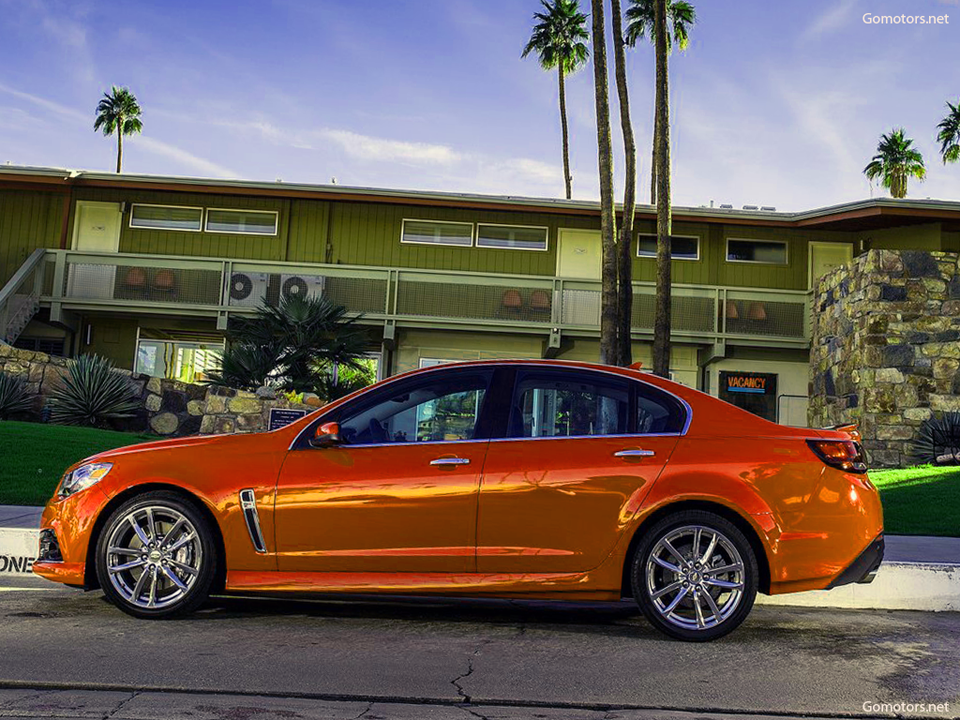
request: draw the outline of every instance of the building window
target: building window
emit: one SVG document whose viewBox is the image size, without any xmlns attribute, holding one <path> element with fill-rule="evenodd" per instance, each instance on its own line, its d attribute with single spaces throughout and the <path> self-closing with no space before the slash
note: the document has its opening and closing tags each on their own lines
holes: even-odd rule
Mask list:
<svg viewBox="0 0 960 720">
<path fill-rule="evenodd" d="M 443 221 L 409 220 L 402 221 L 401 243 L 440 245 L 470 247 L 473 243 L 473 224 Z"/>
<path fill-rule="evenodd" d="M 220 233 L 266 235 L 273 236 L 277 234 L 278 218 L 278 211 L 255 211 L 214 209 L 207 209 L 206 232 Z"/>
<path fill-rule="evenodd" d="M 719 371 L 719 398 L 734 405 L 773 422 L 777 422 L 777 384 L 778 374 L 751 372 Z"/>
<path fill-rule="evenodd" d="M 222 343 L 188 342 L 176 340 L 140 339 L 137 345 L 135 372 L 147 375 L 178 380 L 188 383 L 202 382 L 208 379 L 208 373 L 219 369 L 221 359 L 224 347 Z"/>
<path fill-rule="evenodd" d="M 156 229 L 196 232 L 202 231 L 203 208 L 191 207 L 133 204 L 131 208 L 130 219 L 130 228 Z"/>
<path fill-rule="evenodd" d="M 787 243 L 783 241 L 778 241 L 739 239 L 729 238 L 727 242 L 727 251 L 726 258 L 728 262 L 739 262 L 786 265 L 788 261 Z"/>
<path fill-rule="evenodd" d="M 671 260 L 691 260 L 696 261 L 700 259 L 699 252 L 699 236 L 671 235 Z M 657 252 L 657 234 L 639 233 L 637 237 L 637 251 L 638 257 L 647 258 L 656 258 Z"/>
<path fill-rule="evenodd" d="M 478 224 L 477 235 L 477 247 L 546 251 L 548 244 L 548 227 L 499 225 L 487 224 Z"/>
</svg>

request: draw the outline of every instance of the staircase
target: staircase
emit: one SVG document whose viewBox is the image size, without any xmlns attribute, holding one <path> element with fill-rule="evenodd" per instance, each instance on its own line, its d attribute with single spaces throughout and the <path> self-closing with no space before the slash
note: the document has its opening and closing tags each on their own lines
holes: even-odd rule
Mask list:
<svg viewBox="0 0 960 720">
<path fill-rule="evenodd" d="M 0 343 L 13 344 L 39 310 L 40 304 L 39 300 L 43 284 L 43 260 L 45 253 L 42 248 L 33 252 L 0 291 Z"/>
</svg>

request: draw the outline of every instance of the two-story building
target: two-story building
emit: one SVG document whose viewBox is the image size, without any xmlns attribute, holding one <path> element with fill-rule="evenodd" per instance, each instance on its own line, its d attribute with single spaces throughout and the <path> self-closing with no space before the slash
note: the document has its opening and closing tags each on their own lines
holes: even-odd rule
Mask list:
<svg viewBox="0 0 960 720">
<path fill-rule="evenodd" d="M 99 353 L 135 371 L 193 381 L 216 363 L 230 316 L 250 314 L 261 301 L 274 302 L 282 292 L 319 293 L 361 315 L 370 332 L 370 356 L 381 377 L 431 363 L 475 358 L 548 357 L 597 361 L 601 271 L 598 203 L 550 199 L 101 173 L 4 166 L 0 172 L 0 340 L 56 354 Z M 784 423 L 805 424 L 808 381 L 810 287 L 816 277 L 869 248 L 960 250 L 960 202 L 874 199 L 797 213 L 754 208 L 674 208 L 672 373 L 674 378 Z M 634 356 L 649 367 L 655 292 L 655 209 L 640 205 L 634 242 Z"/>
</svg>

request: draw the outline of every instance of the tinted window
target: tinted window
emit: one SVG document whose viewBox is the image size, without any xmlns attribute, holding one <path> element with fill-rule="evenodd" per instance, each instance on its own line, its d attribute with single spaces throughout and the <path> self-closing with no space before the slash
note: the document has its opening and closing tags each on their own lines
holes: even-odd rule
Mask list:
<svg viewBox="0 0 960 720">
<path fill-rule="evenodd" d="M 474 438 L 481 409 L 489 382 L 489 373 L 439 373 L 432 373 L 420 380 L 401 383 L 394 389 L 386 389 L 371 401 L 360 400 L 357 406 L 345 408 L 339 421 L 341 436 L 345 443 L 352 445 L 467 440 Z"/>
<path fill-rule="evenodd" d="M 677 433 L 682 431 L 686 417 L 686 411 L 680 402 L 671 396 L 648 386 L 638 386 L 636 396 L 636 422 L 635 433 L 642 434 Z"/>
<path fill-rule="evenodd" d="M 565 372 L 543 372 L 530 371 L 518 373 L 509 425 L 509 436 L 526 438 L 625 434 L 629 432 L 630 420 L 631 390 L 628 382 L 587 373 Z"/>
</svg>

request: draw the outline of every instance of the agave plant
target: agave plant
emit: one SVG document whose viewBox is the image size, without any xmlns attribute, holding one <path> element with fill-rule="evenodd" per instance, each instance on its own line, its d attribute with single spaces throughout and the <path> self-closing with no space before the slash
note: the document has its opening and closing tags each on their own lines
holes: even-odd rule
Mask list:
<svg viewBox="0 0 960 720">
<path fill-rule="evenodd" d="M 71 366 L 69 372 L 62 379 L 62 384 L 52 392 L 50 398 L 51 420 L 56 423 L 68 425 L 105 426 L 111 420 L 132 417 L 139 406 L 137 395 L 128 378 L 115 370 L 113 364 L 105 358 L 95 355 L 84 355 L 77 358 Z"/>
<path fill-rule="evenodd" d="M 952 465 L 960 464 L 960 412 L 946 412 L 938 416 L 932 417 L 922 423 L 918 430 L 918 435 L 911 448 L 911 459 L 916 464 Z"/>
<path fill-rule="evenodd" d="M 26 383 L 22 377 L 5 373 L 0 373 L 0 419 L 7 419 L 11 417 L 28 413 L 33 409 L 33 398 L 28 394 Z"/>
</svg>

